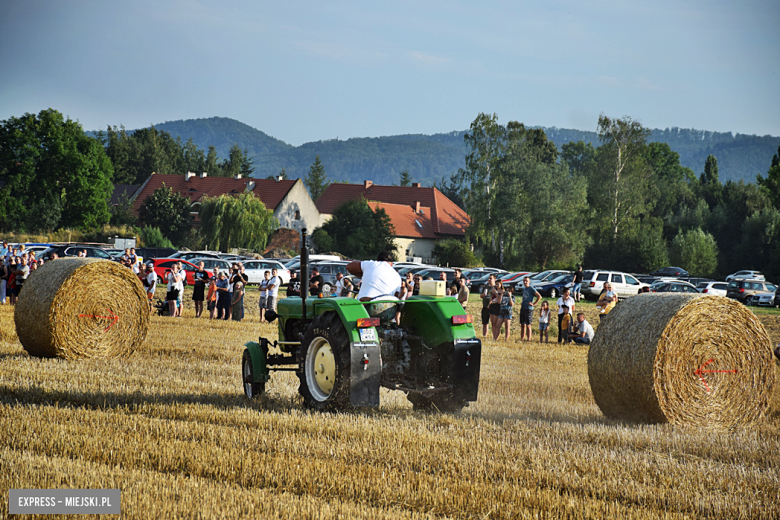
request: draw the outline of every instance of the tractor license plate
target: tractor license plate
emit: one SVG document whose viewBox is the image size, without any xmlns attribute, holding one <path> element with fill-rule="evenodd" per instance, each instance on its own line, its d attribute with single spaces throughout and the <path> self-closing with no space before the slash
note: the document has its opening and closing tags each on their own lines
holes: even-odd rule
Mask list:
<svg viewBox="0 0 780 520">
<path fill-rule="evenodd" d="M 359 329 L 360 341 L 363 342 L 376 342 L 377 340 L 376 332 L 374 328 L 368 328 L 364 329 Z"/>
</svg>

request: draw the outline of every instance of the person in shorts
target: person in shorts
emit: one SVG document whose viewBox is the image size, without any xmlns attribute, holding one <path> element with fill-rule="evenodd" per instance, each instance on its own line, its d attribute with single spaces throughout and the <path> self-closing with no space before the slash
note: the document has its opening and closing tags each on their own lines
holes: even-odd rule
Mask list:
<svg viewBox="0 0 780 520">
<path fill-rule="evenodd" d="M 260 294 L 259 305 L 260 322 L 264 322 L 265 318 L 264 314 L 267 307 L 268 286 L 270 282 L 270 275 L 269 271 L 264 271 L 264 279 L 260 282 L 259 287 Z"/>
<path fill-rule="evenodd" d="M 276 307 L 278 299 L 278 292 L 281 281 L 278 275 L 277 268 L 272 268 L 271 275 L 267 288 L 266 303 L 265 310 L 276 312 L 277 308 Z"/>
<path fill-rule="evenodd" d="M 492 273 L 488 278 L 488 282 L 484 287 L 481 295 L 483 299 L 483 307 L 485 303 L 487 299 L 487 314 L 491 330 L 494 327 L 497 320 L 500 308 L 500 303 L 497 302 L 493 296 L 496 288 L 496 276 Z M 485 315 L 483 311 L 483 336 L 486 336 L 487 328 L 485 324 Z"/>
<path fill-rule="evenodd" d="M 559 335 L 562 340 L 563 344 L 571 344 L 570 334 L 572 326 L 571 314 L 569 313 L 569 309 L 567 305 L 562 305 L 563 312 L 562 317 L 559 323 Z"/>
<path fill-rule="evenodd" d="M 201 316 L 203 310 L 205 295 L 205 291 L 210 277 L 208 272 L 205 268 L 205 262 L 201 261 L 198 264 L 198 269 L 193 276 L 195 281 L 192 298 L 195 308 L 195 312 L 196 318 Z"/>
<path fill-rule="evenodd" d="M 572 292 L 575 302 L 579 302 L 581 299 L 581 289 L 583 278 L 583 272 L 582 267 L 583 266 L 579 265 L 577 270 L 574 275 Z"/>
<path fill-rule="evenodd" d="M 531 325 L 534 307 L 541 299 L 540 293 L 530 285 L 530 280 L 527 276 L 523 281 L 522 301 L 520 315 L 521 337 L 521 341 L 531 341 Z"/>
<path fill-rule="evenodd" d="M 497 339 L 496 330 L 500 335 L 500 329 L 503 324 L 505 328 L 505 341 L 508 341 L 510 333 L 511 323 L 513 315 L 513 308 L 515 304 L 513 293 L 513 289 L 511 285 L 508 285 L 502 294 L 498 319 L 497 326 L 494 332 L 494 339 Z"/>
<path fill-rule="evenodd" d="M 153 310 L 153 299 L 155 294 L 157 281 L 157 276 L 153 268 L 153 264 L 148 264 L 145 269 L 145 272 L 142 276 L 142 281 L 147 293 L 148 301 L 149 299 L 150 315 Z"/>
</svg>

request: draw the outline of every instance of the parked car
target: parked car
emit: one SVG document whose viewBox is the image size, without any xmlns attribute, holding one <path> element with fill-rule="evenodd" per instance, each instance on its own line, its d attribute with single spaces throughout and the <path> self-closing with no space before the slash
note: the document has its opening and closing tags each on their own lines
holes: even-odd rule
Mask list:
<svg viewBox="0 0 780 520">
<path fill-rule="evenodd" d="M 52 254 L 56 253 L 60 258 L 69 256 L 73 257 L 77 256 L 82 250 L 86 250 L 88 258 L 95 258 L 114 261 L 115 259 L 111 255 L 101 248 L 93 246 L 87 246 L 70 244 L 52 246 L 44 250 L 44 251 L 39 257 L 47 261 L 50 259 Z"/>
<path fill-rule="evenodd" d="M 727 276 L 725 279 L 728 282 L 738 278 L 745 279 L 764 281 L 766 280 L 764 275 L 760 271 L 746 270 L 741 270 Z"/>
<path fill-rule="evenodd" d="M 613 290 L 617 293 L 619 298 L 626 298 L 637 294 L 641 291 L 643 287 L 649 287 L 649 284 L 643 283 L 631 275 L 625 273 L 612 271 L 588 270 L 590 271 L 584 271 L 581 292 L 586 298 L 593 299 L 597 299 L 601 292 L 605 282 L 609 281 L 613 286 Z"/>
<path fill-rule="evenodd" d="M 778 302 L 778 294 L 776 289 L 775 291 L 771 292 L 758 293 L 753 295 L 749 298 L 747 303 L 750 305 L 759 306 L 774 307 L 780 305 Z"/>
<path fill-rule="evenodd" d="M 758 293 L 769 292 L 773 292 L 777 289 L 774 285 L 762 280 L 755 279 L 751 280 L 747 280 L 739 278 L 735 278 L 730 281 L 727 290 L 726 296 L 737 300 L 743 303 L 747 303 L 747 299 L 753 295 Z"/>
<path fill-rule="evenodd" d="M 673 281 L 662 281 L 664 280 L 656 282 L 649 287 L 650 292 L 663 293 L 661 292 L 684 293 L 697 293 L 699 292 L 696 287 L 689 283 L 677 280 Z"/>
<path fill-rule="evenodd" d="M 320 274 L 323 278 L 322 292 L 325 294 L 330 294 L 331 290 L 337 281 L 336 274 L 341 273 L 352 281 L 352 276 L 346 269 L 347 262 L 339 261 L 337 262 L 317 262 L 310 266 L 310 274 L 312 269 L 316 266 L 319 270 Z"/>
<path fill-rule="evenodd" d="M 724 282 L 715 282 L 712 281 L 708 282 L 701 282 L 697 285 L 697 289 L 700 293 L 704 294 L 722 296 L 726 296 L 728 285 L 728 283 Z"/>
<path fill-rule="evenodd" d="M 532 274 L 528 273 L 530 281 L 532 286 L 551 280 L 558 277 L 563 274 L 572 274 L 571 271 L 559 270 L 547 270 Z"/>
<path fill-rule="evenodd" d="M 489 272 L 477 273 L 479 272 L 471 272 L 472 277 L 468 279 L 470 283 L 469 287 L 472 294 L 480 294 L 482 291 L 490 276 L 491 275 L 495 275 L 495 273 Z"/>
<path fill-rule="evenodd" d="M 453 269 L 443 268 L 432 268 L 426 270 L 420 271 L 413 274 L 421 276 L 424 279 L 431 277 L 435 280 L 440 280 L 440 272 L 444 272 L 446 275 L 446 284 L 449 288 L 454 282 L 455 274 Z"/>
<path fill-rule="evenodd" d="M 165 283 L 167 283 L 166 272 L 171 270 L 172 266 L 177 262 L 182 262 L 182 269 L 185 273 L 185 284 L 195 285 L 194 274 L 197 270 L 197 267 L 188 261 L 177 258 L 157 258 L 147 261 L 146 265 L 152 262 L 154 271 L 158 277 L 158 285 Z"/>
<path fill-rule="evenodd" d="M 681 268 L 677 267 L 664 267 L 650 273 L 651 276 L 661 276 L 684 277 L 688 277 L 689 273 L 685 270 Z"/>
<path fill-rule="evenodd" d="M 227 271 L 231 268 L 231 264 L 227 261 L 208 257 L 197 257 L 189 260 L 192 265 L 198 266 L 200 262 L 204 262 L 204 268 L 209 271 L 212 271 L 215 267 L 222 271 Z"/>
<path fill-rule="evenodd" d="M 684 280 L 692 284 L 698 288 L 698 285 L 702 283 L 712 283 L 716 282 L 716 281 L 709 278 L 695 277 L 689 277 Z M 725 282 L 720 282 L 723 283 Z"/>
<path fill-rule="evenodd" d="M 564 288 L 569 288 L 573 287 L 574 273 L 565 273 L 559 275 L 559 276 L 545 282 L 533 284 L 532 286 L 544 297 L 555 298 L 563 292 Z"/>
<path fill-rule="evenodd" d="M 276 274 L 280 277 L 283 284 L 288 284 L 291 277 L 291 271 L 284 266 L 281 262 L 271 259 L 262 259 L 260 260 L 250 260 L 242 262 L 249 280 L 248 284 L 258 284 L 263 280 L 264 272 L 266 271 L 270 271 L 274 268 L 278 269 Z"/>
<path fill-rule="evenodd" d="M 136 248 L 136 254 L 148 260 L 156 258 L 170 258 L 172 254 L 176 254 L 177 250 L 172 248 L 160 247 L 143 247 L 141 248 Z"/>
<path fill-rule="evenodd" d="M 222 259 L 218 253 L 205 251 L 179 251 L 169 256 L 168 258 L 178 258 L 184 260 L 190 261 L 194 258 L 207 258 Z"/>
</svg>

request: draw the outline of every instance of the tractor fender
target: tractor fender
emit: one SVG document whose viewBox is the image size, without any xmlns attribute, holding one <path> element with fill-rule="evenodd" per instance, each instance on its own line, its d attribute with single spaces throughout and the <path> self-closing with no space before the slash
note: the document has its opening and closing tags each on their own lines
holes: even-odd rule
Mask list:
<svg viewBox="0 0 780 520">
<path fill-rule="evenodd" d="M 452 392 L 455 399 L 466 401 L 477 401 L 481 363 L 481 341 L 477 338 L 456 340 L 448 345 L 449 354 L 442 357 L 441 370 L 443 379 L 452 385 Z"/>
<path fill-rule="evenodd" d="M 248 342 L 245 345 L 250 354 L 253 370 L 254 382 L 267 382 L 271 379 L 267 368 L 266 359 L 268 348 L 267 344 L 268 342 L 265 338 L 261 338 L 260 343 L 256 342 Z"/>
<path fill-rule="evenodd" d="M 351 342 L 350 347 L 350 400 L 353 407 L 375 407 L 380 405 L 381 355 L 381 350 L 379 342 Z"/>
</svg>

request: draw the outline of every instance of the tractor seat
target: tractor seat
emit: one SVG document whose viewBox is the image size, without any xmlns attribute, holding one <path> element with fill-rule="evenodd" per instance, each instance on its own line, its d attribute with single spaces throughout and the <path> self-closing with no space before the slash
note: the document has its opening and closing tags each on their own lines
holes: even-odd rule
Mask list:
<svg viewBox="0 0 780 520">
<path fill-rule="evenodd" d="M 376 317 L 380 318 L 380 322 L 386 322 L 394 319 L 399 307 L 401 300 L 394 296 L 389 295 L 385 295 L 371 299 L 365 306 L 366 310 L 370 317 Z M 382 302 L 371 303 L 378 300 Z"/>
</svg>

